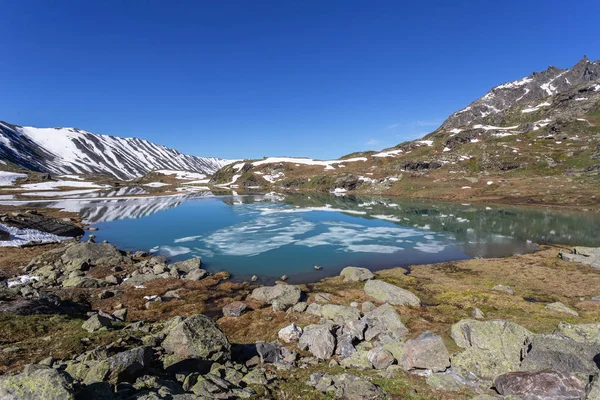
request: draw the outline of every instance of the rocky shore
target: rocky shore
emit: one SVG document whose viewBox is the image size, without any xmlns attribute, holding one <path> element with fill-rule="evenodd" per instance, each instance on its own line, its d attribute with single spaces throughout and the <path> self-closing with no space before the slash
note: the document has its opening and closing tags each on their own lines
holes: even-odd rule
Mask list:
<svg viewBox="0 0 600 400">
<path fill-rule="evenodd" d="M 455 399 L 600 399 L 600 300 L 600 273 L 597 269 L 598 249 L 544 247 L 537 253 L 503 259 L 471 260 L 398 269 L 374 272 L 349 266 L 338 276 L 308 285 L 288 285 L 283 282 L 273 286 L 229 282 L 227 273 L 209 274 L 198 258 L 170 264 L 165 257 L 122 252 L 110 243 L 95 243 L 93 239 L 85 242 L 74 241 L 40 251 L 16 272 L 7 274 L 0 287 L 0 371 L 0 399 L 232 399 L 236 398 Z"/>
</svg>

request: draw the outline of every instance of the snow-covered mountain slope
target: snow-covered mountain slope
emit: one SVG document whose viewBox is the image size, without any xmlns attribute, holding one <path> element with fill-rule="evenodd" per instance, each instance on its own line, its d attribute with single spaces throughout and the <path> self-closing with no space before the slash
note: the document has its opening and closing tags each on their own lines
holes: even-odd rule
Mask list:
<svg viewBox="0 0 600 400">
<path fill-rule="evenodd" d="M 142 176 L 152 170 L 176 170 L 191 171 L 210 175 L 232 161 L 210 157 L 199 157 L 183 154 L 176 150 L 136 138 L 123 138 L 106 135 L 100 135 L 74 128 L 40 128 L 16 126 L 0 121 L 0 159 L 8 161 L 26 169 L 50 172 L 56 174 L 77 174 L 100 173 L 109 174 L 121 179 L 129 179 Z"/>
<path fill-rule="evenodd" d="M 593 62 L 585 57 L 570 69 L 562 69 L 552 66 L 541 72 L 536 72 L 519 80 L 502 84 L 495 87 L 482 97 L 473 102 L 469 106 L 454 113 L 442 124 L 441 128 L 448 129 L 458 128 L 475 123 L 480 122 L 485 118 L 519 105 L 525 105 L 566 91 L 571 88 L 600 79 L 600 60 Z"/>
</svg>

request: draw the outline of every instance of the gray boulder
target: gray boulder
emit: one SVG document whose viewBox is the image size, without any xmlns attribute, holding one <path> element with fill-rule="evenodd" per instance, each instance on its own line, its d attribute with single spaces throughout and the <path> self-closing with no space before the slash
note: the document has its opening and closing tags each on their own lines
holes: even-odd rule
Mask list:
<svg viewBox="0 0 600 400">
<path fill-rule="evenodd" d="M 334 304 L 324 304 L 321 308 L 321 316 L 324 318 L 329 319 L 335 322 L 342 324 L 346 321 L 351 321 L 358 320 L 362 317 L 360 311 L 353 307 Z"/>
<path fill-rule="evenodd" d="M 429 331 L 425 331 L 419 337 L 406 341 L 404 348 L 404 352 L 401 364 L 405 370 L 418 369 L 429 369 L 435 372 L 445 371 L 450 365 L 450 358 L 446 348 L 441 337 Z"/>
<path fill-rule="evenodd" d="M 574 325 L 564 322 L 560 322 L 552 334 L 559 336 L 570 338 L 578 342 L 589 343 L 600 343 L 600 323 L 580 324 Z"/>
<path fill-rule="evenodd" d="M 332 375 L 319 373 L 315 373 L 311 375 L 307 385 L 311 386 L 320 391 L 334 398 L 339 398 L 347 400 L 373 400 L 384 399 L 385 396 L 381 389 L 364 378 L 360 378 L 353 375 L 348 374 Z"/>
<path fill-rule="evenodd" d="M 560 257 L 564 260 L 572 262 L 577 262 L 589 265 L 594 268 L 600 268 L 600 248 L 582 247 L 575 247 L 571 253 L 563 252 L 565 251 L 559 253 L 559 257 Z"/>
<path fill-rule="evenodd" d="M 356 349 L 353 343 L 353 338 L 349 335 L 344 334 L 337 337 L 337 341 L 335 354 L 340 356 L 341 360 L 349 357 L 356 353 Z"/>
<path fill-rule="evenodd" d="M 378 280 L 368 280 L 364 286 L 364 290 L 367 295 L 376 299 L 381 302 L 387 303 L 400 306 L 420 306 L 421 303 L 419 298 L 411 292 L 386 282 Z"/>
<path fill-rule="evenodd" d="M 301 297 L 301 290 L 298 286 L 290 285 L 276 285 L 274 286 L 266 286 L 254 289 L 250 297 L 263 303 L 272 304 L 276 301 L 280 304 L 287 306 L 292 306 L 298 303 Z"/>
<path fill-rule="evenodd" d="M 197 281 L 202 279 L 208 276 L 208 272 L 206 270 L 202 269 L 194 269 L 185 275 L 185 279 L 189 280 L 193 280 Z"/>
<path fill-rule="evenodd" d="M 334 336 L 330 333 L 330 328 L 325 325 L 309 325 L 304 328 L 299 341 L 298 346 L 301 350 L 308 350 L 316 357 L 320 359 L 329 359 L 334 353 L 336 345 Z"/>
<path fill-rule="evenodd" d="M 263 364 L 268 363 L 277 363 L 283 360 L 280 344 L 275 343 L 256 342 L 256 346 L 257 352 L 259 356 L 261 361 Z"/>
<path fill-rule="evenodd" d="M 530 371 L 539 371 L 548 369 L 575 374 L 582 376 L 590 376 L 600 372 L 597 363 L 600 356 L 600 343 L 588 342 L 578 342 L 570 338 L 553 335 L 542 334 L 531 337 L 524 346 L 524 357 L 521 365 L 523 370 Z"/>
<path fill-rule="evenodd" d="M 200 269 L 202 264 L 201 259 L 199 258 L 193 258 L 182 261 L 176 262 L 169 266 L 174 267 L 179 271 L 186 274 L 192 271 L 193 270 Z"/>
<path fill-rule="evenodd" d="M 458 346 L 466 349 L 461 352 L 454 354 L 451 359 L 452 368 L 461 375 L 466 376 L 471 373 L 484 380 L 490 381 L 501 374 L 519 370 L 521 361 L 521 350 L 527 339 L 533 335 L 529 330 L 511 322 L 502 320 L 480 321 L 466 319 L 458 322 L 451 327 L 451 335 Z"/>
<path fill-rule="evenodd" d="M 216 361 L 228 360 L 231 358 L 230 345 L 225 335 L 216 325 L 211 319 L 204 315 L 198 314 L 175 323 L 171 326 L 166 337 L 162 343 L 167 355 L 164 360 L 165 368 L 184 360 L 195 359 L 201 360 Z"/>
<path fill-rule="evenodd" d="M 572 375 L 551 370 L 539 372 L 515 372 L 502 375 L 496 378 L 494 382 L 494 386 L 499 393 L 505 396 L 514 396 L 521 400 L 575 400 L 585 398 L 585 384 L 577 378 Z"/>
<path fill-rule="evenodd" d="M 108 266 L 117 266 L 126 262 L 126 258 L 114 245 L 107 243 L 96 243 L 84 242 L 71 245 L 65 251 L 61 257 L 62 262 L 66 265 L 81 265 L 86 263 L 93 266 L 103 265 Z"/>
<path fill-rule="evenodd" d="M 85 376 L 84 383 L 88 385 L 99 382 L 108 381 L 113 384 L 119 382 L 127 381 L 132 382 L 138 377 L 144 374 L 152 360 L 152 349 L 149 347 L 140 347 L 118 353 L 106 359 L 93 364 Z"/>
<path fill-rule="evenodd" d="M 286 343 L 297 342 L 300 338 L 303 332 L 303 329 L 299 327 L 294 323 L 278 331 L 278 337 Z"/>
<path fill-rule="evenodd" d="M 578 312 L 570 308 L 564 304 L 560 302 L 553 302 L 555 303 L 550 303 L 545 306 L 545 309 L 550 311 L 564 313 L 569 314 L 575 316 L 579 316 Z"/>
<path fill-rule="evenodd" d="M 346 282 L 360 282 L 372 279 L 374 278 L 374 274 L 369 270 L 365 268 L 353 267 L 346 267 L 341 271 L 340 276 L 342 276 Z"/>
<path fill-rule="evenodd" d="M 30 365 L 20 374 L 11 376 L 5 375 L 0 377 L 0 399 L 13 400 L 27 400 L 31 399 L 50 400 L 70 400 L 75 399 L 71 378 L 68 374 L 48 367 L 37 365 Z"/>
<path fill-rule="evenodd" d="M 102 316 L 96 313 L 83 323 L 82 328 L 91 333 L 100 329 L 104 327 L 111 327 L 112 323 L 110 319 L 106 317 Z"/>
<path fill-rule="evenodd" d="M 365 314 L 365 319 L 368 326 L 363 337 L 368 341 L 375 339 L 387 341 L 401 340 L 408 332 L 408 330 L 402 322 L 399 315 L 393 307 L 387 303 L 380 306 L 374 310 Z"/>
</svg>

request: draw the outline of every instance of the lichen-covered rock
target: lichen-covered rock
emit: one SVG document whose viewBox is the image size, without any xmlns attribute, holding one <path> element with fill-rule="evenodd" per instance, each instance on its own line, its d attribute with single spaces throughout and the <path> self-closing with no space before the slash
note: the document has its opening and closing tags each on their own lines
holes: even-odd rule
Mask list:
<svg viewBox="0 0 600 400">
<path fill-rule="evenodd" d="M 174 263 L 169 266 L 176 268 L 179 271 L 186 274 L 192 271 L 193 270 L 200 269 L 202 264 L 201 259 L 199 258 L 192 258 Z"/>
<path fill-rule="evenodd" d="M 340 361 L 340 365 L 345 368 L 353 368 L 361 370 L 368 370 L 373 368 L 371 361 L 368 358 L 368 351 L 364 350 L 358 350 L 353 354 L 349 357 L 345 358 Z"/>
<path fill-rule="evenodd" d="M 378 280 L 370 280 L 365 283 L 364 290 L 367 295 L 376 299 L 381 302 L 387 303 L 400 306 L 420 306 L 421 303 L 419 298 L 411 292 L 386 282 Z"/>
<path fill-rule="evenodd" d="M 330 397 L 348 400 L 376 400 L 385 398 L 383 391 L 378 387 L 365 379 L 348 374 L 332 375 L 319 373 L 315 373 L 311 375 L 307 385 L 311 386 L 320 391 L 329 395 Z"/>
<path fill-rule="evenodd" d="M 450 365 L 449 355 L 441 337 L 429 331 L 425 331 L 417 338 L 408 340 L 405 344 L 404 349 L 404 354 L 401 363 L 405 370 L 418 369 L 429 369 L 435 372 L 445 371 Z"/>
<path fill-rule="evenodd" d="M 178 362 L 190 359 L 196 359 L 214 361 L 228 360 L 231 356 L 229 342 L 224 334 L 211 319 L 203 315 L 199 314 L 187 318 L 174 324 L 168 329 L 168 333 L 162 344 L 168 355 L 164 359 L 165 368 Z"/>
<path fill-rule="evenodd" d="M 75 276 L 67 279 L 62 282 L 62 286 L 66 288 L 96 288 L 105 287 L 109 285 L 109 283 L 105 281 L 85 276 Z"/>
<path fill-rule="evenodd" d="M 549 369 L 576 374 L 582 377 L 590 376 L 599 372 L 597 364 L 597 357 L 600 353 L 600 343 L 590 342 L 578 342 L 570 338 L 553 335 L 542 334 L 531 337 L 524 346 L 524 357 L 521 366 L 523 370 L 530 371 L 540 371 L 545 369 Z"/>
<path fill-rule="evenodd" d="M 360 311 L 353 307 L 334 304 L 324 304 L 321 308 L 321 317 L 326 318 L 338 323 L 342 324 L 346 321 L 358 320 L 362 317 Z"/>
<path fill-rule="evenodd" d="M 500 284 L 493 287 L 492 290 L 501 292 L 511 295 L 515 294 L 514 293 L 514 289 L 509 286 L 501 284 Z"/>
<path fill-rule="evenodd" d="M 247 308 L 246 304 L 240 301 L 235 301 L 223 307 L 222 311 L 224 316 L 229 317 L 238 317 L 242 315 Z"/>
<path fill-rule="evenodd" d="M 13 400 L 70 400 L 75 399 L 73 388 L 70 376 L 63 372 L 48 367 L 36 365 L 32 365 L 25 368 L 23 372 L 17 375 L 9 376 L 5 375 L 0 377 L 0 399 Z"/>
<path fill-rule="evenodd" d="M 570 338 L 578 342 L 588 343 L 600 343 L 600 323 L 580 324 L 574 325 L 564 322 L 560 322 L 553 333 L 555 335 Z"/>
<path fill-rule="evenodd" d="M 466 386 L 473 383 L 468 382 L 465 378 L 458 374 L 452 371 L 445 372 L 439 373 L 434 373 L 428 376 L 426 379 L 427 384 L 436 390 L 447 391 L 458 391 L 462 390 Z"/>
<path fill-rule="evenodd" d="M 118 353 L 101 361 L 97 362 L 91 366 L 83 381 L 87 385 L 98 382 L 107 381 L 114 383 L 125 381 L 133 382 L 137 377 L 142 376 L 151 362 L 152 356 L 152 349 L 149 347 L 140 347 Z"/>
<path fill-rule="evenodd" d="M 301 297 L 301 290 L 298 286 L 290 285 L 276 285 L 274 286 L 266 286 L 254 289 L 250 297 L 264 303 L 272 304 L 276 301 L 281 304 L 287 306 L 292 306 L 298 303 Z"/>
<path fill-rule="evenodd" d="M 386 303 L 378 307 L 374 310 L 365 314 L 365 319 L 368 325 L 364 335 L 366 340 L 369 341 L 376 339 L 386 341 L 394 341 L 401 340 L 408 332 L 408 330 L 402 322 L 399 315 L 391 305 Z"/>
<path fill-rule="evenodd" d="M 208 276 L 208 272 L 206 270 L 202 269 L 194 269 L 187 273 L 184 278 L 188 280 L 192 280 L 197 281 L 202 279 Z"/>
<path fill-rule="evenodd" d="M 520 399 L 525 400 L 569 400 L 580 399 L 585 396 L 585 384 L 573 375 L 550 370 L 539 372 L 514 372 L 505 374 L 496 378 L 494 382 L 494 386 L 499 393 L 506 396 L 516 396 Z"/>
<path fill-rule="evenodd" d="M 308 349 L 314 356 L 320 359 L 329 359 L 334 354 L 335 348 L 335 337 L 331 334 L 329 326 L 324 325 L 309 325 L 304 328 L 298 346 L 302 350 Z"/>
<path fill-rule="evenodd" d="M 545 306 L 545 309 L 550 311 L 564 313 L 569 314 L 575 316 L 579 316 L 578 312 L 572 309 L 560 302 L 553 302 L 555 303 L 550 303 Z"/>
<path fill-rule="evenodd" d="M 531 332 L 524 328 L 511 322 L 502 320 L 480 321 L 465 319 L 453 325 L 451 329 L 451 335 L 458 346 L 466 349 L 452 356 L 451 363 L 454 370 L 465 376 L 471 373 L 484 380 L 491 380 L 504 373 L 520 370 L 521 349 L 528 338 L 532 336 Z"/>
<path fill-rule="evenodd" d="M 360 282 L 368 280 L 373 279 L 374 275 L 371 271 L 365 268 L 353 267 L 347 267 L 342 270 L 340 274 L 344 279 L 344 281 L 351 282 Z"/>
</svg>

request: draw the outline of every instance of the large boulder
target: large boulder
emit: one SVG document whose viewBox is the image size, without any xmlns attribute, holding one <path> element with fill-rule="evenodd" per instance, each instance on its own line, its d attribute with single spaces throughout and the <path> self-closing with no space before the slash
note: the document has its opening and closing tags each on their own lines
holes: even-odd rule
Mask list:
<svg viewBox="0 0 600 400">
<path fill-rule="evenodd" d="M 392 365 L 395 359 L 392 353 L 388 350 L 383 347 L 377 347 L 367 352 L 367 358 L 375 369 L 381 370 L 385 369 L 391 365 Z"/>
<path fill-rule="evenodd" d="M 521 400 L 575 400 L 585 398 L 585 384 L 580 380 L 572 375 L 555 371 L 549 370 L 535 373 L 527 372 L 515 372 L 502 375 L 496 378 L 494 382 L 494 386 L 499 393 L 505 396 L 514 396 Z"/>
<path fill-rule="evenodd" d="M 21 374 L 10 376 L 6 375 L 0 377 L 0 399 L 13 400 L 27 400 L 31 399 L 50 400 L 68 400 L 75 399 L 71 376 L 66 373 L 51 368 L 38 365 L 29 365 Z"/>
<path fill-rule="evenodd" d="M 458 346 L 466 349 L 461 352 L 454 354 L 451 361 L 453 369 L 465 376 L 471 373 L 484 380 L 490 381 L 499 375 L 519 370 L 521 361 L 521 350 L 526 340 L 533 335 L 530 331 L 514 323 L 502 320 L 480 321 L 466 319 L 458 322 L 451 327 L 451 335 Z"/>
<path fill-rule="evenodd" d="M 576 374 L 583 377 L 588 377 L 600 372 L 597 363 L 600 356 L 600 343 L 590 342 L 578 342 L 570 338 L 554 335 L 543 334 L 534 336 L 524 345 L 524 357 L 521 365 L 523 370 L 530 371 L 538 371 L 549 369 Z"/>
<path fill-rule="evenodd" d="M 578 312 L 570 308 L 564 304 L 560 302 L 553 302 L 555 303 L 550 303 L 545 306 L 545 309 L 550 311 L 569 314 L 575 316 L 579 316 Z"/>
<path fill-rule="evenodd" d="M 84 383 L 88 385 L 94 383 L 108 381 L 112 383 L 123 382 L 123 381 L 134 382 L 137 377 L 143 376 L 152 360 L 152 348 L 148 347 L 139 347 L 133 349 L 121 352 L 96 363 L 92 365 L 88 372 L 85 376 Z"/>
<path fill-rule="evenodd" d="M 425 331 L 419 337 L 406 341 L 404 348 L 404 352 L 401 363 L 405 370 L 420 369 L 429 369 L 435 372 L 445 371 L 450 365 L 450 358 L 446 348 L 441 337 L 429 331 Z"/>
<path fill-rule="evenodd" d="M 368 280 L 373 279 L 374 275 L 371 271 L 365 268 L 353 267 L 347 267 L 342 270 L 340 274 L 344 279 L 345 282 L 360 282 Z"/>
<path fill-rule="evenodd" d="M 297 342 L 300 338 L 302 334 L 303 330 L 294 323 L 278 331 L 278 337 L 286 343 Z"/>
<path fill-rule="evenodd" d="M 186 274 L 194 270 L 200 269 L 202 263 L 200 258 L 193 258 L 173 263 L 171 266 L 176 268 L 179 271 Z"/>
<path fill-rule="evenodd" d="M 402 322 L 399 315 L 391 305 L 386 303 L 380 306 L 374 310 L 365 314 L 365 319 L 368 326 L 364 334 L 365 339 L 369 341 L 376 339 L 384 342 L 401 340 L 408 332 L 408 330 Z"/>
<path fill-rule="evenodd" d="M 564 322 L 560 322 L 552 334 L 559 336 L 570 338 L 578 342 L 589 343 L 600 343 L 600 323 L 580 324 L 574 325 Z"/>
<path fill-rule="evenodd" d="M 96 266 L 100 265 L 109 266 L 117 266 L 122 264 L 126 261 L 126 257 L 114 245 L 107 243 L 98 243 L 84 242 L 71 245 L 65 251 L 61 257 L 62 262 L 68 266 L 79 266 L 85 264 Z"/>
<path fill-rule="evenodd" d="M 85 235 L 83 229 L 77 226 L 70 221 L 66 221 L 52 217 L 42 215 L 32 211 L 33 212 L 17 213 L 2 216 L 2 222 L 7 225 L 23 229 L 32 229 L 57 235 L 57 236 L 74 237 Z"/>
<path fill-rule="evenodd" d="M 364 290 L 367 295 L 376 299 L 382 302 L 400 306 L 420 306 L 421 303 L 419 298 L 411 292 L 386 282 L 378 280 L 368 280 L 364 286 Z"/>
<path fill-rule="evenodd" d="M 309 325 L 304 328 L 299 340 L 298 347 L 302 350 L 308 350 L 316 357 L 320 359 L 329 359 L 334 353 L 336 345 L 335 338 L 331 333 L 329 327 L 325 325 Z"/>
<path fill-rule="evenodd" d="M 222 361 L 231 359 L 230 345 L 225 335 L 209 317 L 199 314 L 187 318 L 181 321 L 175 319 L 175 323 L 171 324 L 167 335 L 161 345 L 167 353 L 164 362 L 166 368 L 181 361 L 189 360 Z"/>
<path fill-rule="evenodd" d="M 250 297 L 263 303 L 272 304 L 276 302 L 284 306 L 292 306 L 298 303 L 301 297 L 301 290 L 298 286 L 290 285 L 277 285 L 273 286 L 265 286 L 254 289 Z"/>
</svg>

